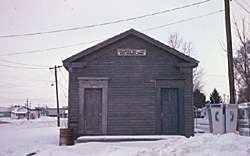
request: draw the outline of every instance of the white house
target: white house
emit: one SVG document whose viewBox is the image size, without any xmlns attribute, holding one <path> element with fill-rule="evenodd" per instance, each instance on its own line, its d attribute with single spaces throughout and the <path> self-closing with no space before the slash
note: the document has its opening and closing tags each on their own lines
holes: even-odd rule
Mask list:
<svg viewBox="0 0 250 156">
<path fill-rule="evenodd" d="M 13 108 L 15 109 L 11 111 L 11 118 L 14 119 L 22 119 L 26 118 L 29 119 L 33 119 L 40 118 L 41 116 L 41 109 L 40 109 L 36 107 L 29 107 L 29 108 L 25 106 L 23 106 L 19 107 Z"/>
<path fill-rule="evenodd" d="M 239 117 L 243 119 L 248 119 L 249 115 L 247 114 L 249 114 L 249 110 L 248 106 L 246 102 L 238 104 L 239 112 Z M 250 108 L 250 105 L 249 106 Z"/>
</svg>

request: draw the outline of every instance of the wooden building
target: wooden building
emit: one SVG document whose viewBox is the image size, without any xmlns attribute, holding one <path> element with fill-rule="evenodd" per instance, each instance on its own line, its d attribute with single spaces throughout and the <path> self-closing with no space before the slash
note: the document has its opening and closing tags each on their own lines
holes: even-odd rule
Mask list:
<svg viewBox="0 0 250 156">
<path fill-rule="evenodd" d="M 131 29 L 83 51 L 64 60 L 63 64 L 69 73 L 69 109 L 68 126 L 74 130 L 74 137 L 85 135 L 146 135 L 169 134 L 184 135 L 188 137 L 194 135 L 193 94 L 192 69 L 198 65 L 198 61 L 177 51 L 162 43 L 148 36 L 133 29 Z"/>
</svg>

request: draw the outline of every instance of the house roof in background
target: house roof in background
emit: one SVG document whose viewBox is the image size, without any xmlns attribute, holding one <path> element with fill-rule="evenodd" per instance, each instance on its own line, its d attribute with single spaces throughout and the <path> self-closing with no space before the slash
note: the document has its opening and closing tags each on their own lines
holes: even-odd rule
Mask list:
<svg viewBox="0 0 250 156">
<path fill-rule="evenodd" d="M 26 114 L 27 112 L 27 110 L 34 111 L 40 111 L 42 110 L 36 107 L 29 107 L 27 108 L 26 106 L 22 106 L 20 107 L 14 107 L 14 109 L 10 112 L 17 114 Z"/>
</svg>

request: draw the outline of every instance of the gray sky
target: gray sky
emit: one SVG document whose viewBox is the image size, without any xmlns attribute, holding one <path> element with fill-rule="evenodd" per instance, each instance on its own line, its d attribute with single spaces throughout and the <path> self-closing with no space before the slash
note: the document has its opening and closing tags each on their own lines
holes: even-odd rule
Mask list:
<svg viewBox="0 0 250 156">
<path fill-rule="evenodd" d="M 199 2 L 202 2 L 206 0 L 125 0 L 107 0 L 103 1 L 99 0 L 73 0 L 20 0 L 0 0 L 0 48 L 0 106 L 7 106 L 17 104 L 24 104 L 28 97 L 33 106 L 42 106 L 47 105 L 51 107 L 55 107 L 55 87 L 50 86 L 54 81 L 54 71 L 50 71 L 49 68 L 55 65 L 62 65 L 63 60 L 87 48 L 113 36 L 132 28 L 142 32 L 167 45 L 168 35 L 176 32 L 182 36 L 184 40 L 192 42 L 196 53 L 195 58 L 200 61 L 200 65 L 206 72 L 203 79 L 205 85 L 203 91 L 207 98 L 215 86 L 222 97 L 223 94 L 229 95 L 227 71 L 227 56 L 219 42 L 226 42 L 224 19 L 224 12 L 217 11 L 224 9 L 224 0 L 213 0 L 197 5 L 190 7 L 182 8 L 184 6 Z M 7 37 L 5 36 L 44 32 L 56 30 L 75 28 L 116 21 L 149 14 L 175 8 L 181 8 L 177 10 L 171 11 L 153 16 L 107 25 L 62 32 L 29 36 Z M 234 18 L 240 22 L 241 16 L 250 19 L 249 13 L 237 4 L 236 1 L 250 11 L 250 4 L 249 0 L 233 0 L 231 3 L 231 24 Z M 59 79 L 60 101 L 60 106 L 67 105 L 67 100 L 68 72 L 62 67 L 58 72 Z M 233 46 L 237 46 L 233 24 L 232 24 Z M 144 30 L 161 26 L 168 25 L 163 27 L 146 31 Z M 183 22 L 179 22 L 196 17 L 200 17 L 195 19 Z M 44 50 L 52 48 L 54 50 Z M 203 14 L 208 16 L 201 17 Z M 69 45 L 75 45 L 66 48 Z M 98 40 L 98 42 L 91 42 Z M 211 13 L 215 14 L 207 15 Z"/>
</svg>

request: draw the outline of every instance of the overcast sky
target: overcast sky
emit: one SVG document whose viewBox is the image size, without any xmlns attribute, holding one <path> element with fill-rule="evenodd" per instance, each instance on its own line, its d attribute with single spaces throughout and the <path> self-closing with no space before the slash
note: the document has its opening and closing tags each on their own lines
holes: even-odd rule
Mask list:
<svg viewBox="0 0 250 156">
<path fill-rule="evenodd" d="M 55 87 L 51 86 L 54 82 L 54 71 L 48 70 L 55 65 L 62 65 L 63 60 L 81 51 L 102 41 L 127 30 L 133 28 L 167 45 L 168 35 L 176 32 L 181 35 L 183 39 L 192 43 L 196 53 L 195 58 L 200 61 L 200 65 L 206 72 L 203 79 L 204 87 L 203 91 L 208 98 L 214 87 L 216 88 L 223 97 L 223 94 L 229 95 L 229 88 L 227 72 L 227 56 L 220 43 L 226 43 L 224 15 L 224 11 L 219 11 L 224 9 L 224 0 L 213 0 L 205 2 L 206 0 L 125 0 L 53 0 L 1 0 L 0 3 L 0 73 L 0 106 L 19 105 L 23 105 L 28 97 L 33 106 L 42 106 L 47 105 L 51 107 L 55 107 Z M 250 4 L 249 0 L 233 0 L 231 3 L 231 17 L 233 41 L 234 46 L 236 48 L 237 42 L 233 25 L 234 19 L 238 21 L 243 17 L 250 19 L 249 13 L 243 9 L 242 4 L 246 9 L 250 10 Z M 67 105 L 67 97 L 68 75 L 67 71 L 62 67 L 58 72 L 60 99 L 60 105 L 63 106 Z M 147 15 L 167 10 L 173 10 L 159 14 L 142 18 L 99 26 L 98 25 L 104 23 L 117 21 Z M 42 33 L 59 30 L 67 30 L 73 28 L 78 28 L 80 29 L 68 31 L 62 31 L 55 33 Z M 198 5 L 193 5 L 199 2 L 204 2 Z M 35 33 L 40 33 L 42 34 L 28 35 Z M 151 27 L 156 29 L 149 30 Z M 94 26 L 89 28 L 85 26 Z M 192 4 L 193 6 L 185 7 Z"/>
</svg>

